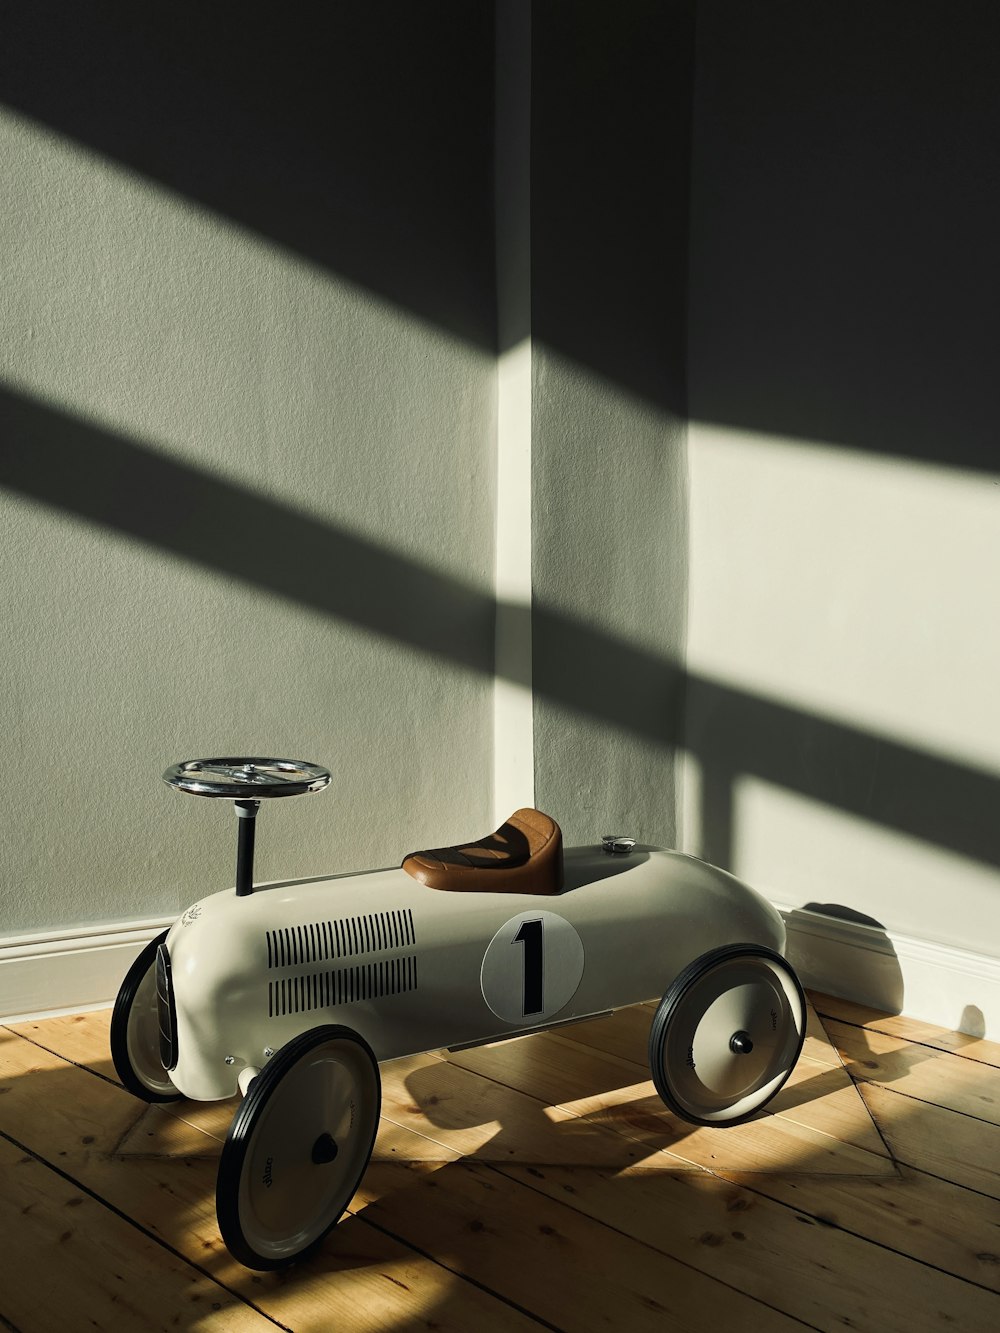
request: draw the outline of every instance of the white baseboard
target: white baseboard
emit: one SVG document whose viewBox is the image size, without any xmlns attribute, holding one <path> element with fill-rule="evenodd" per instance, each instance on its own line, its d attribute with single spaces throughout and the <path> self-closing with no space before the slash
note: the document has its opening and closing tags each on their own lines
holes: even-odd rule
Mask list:
<svg viewBox="0 0 1000 1333">
<path fill-rule="evenodd" d="M 155 919 L 117 925 L 57 931 L 0 939 L 0 1021 L 9 1023 L 111 1006 L 128 968 L 143 946 L 172 924 L 172 919 Z"/>
<path fill-rule="evenodd" d="M 788 932 L 788 956 L 806 987 L 948 1028 L 1000 1041 L 1000 959 L 887 932 L 874 927 L 779 904 Z M 172 924 L 171 918 L 0 939 L 0 1022 L 14 1022 L 111 1006 L 128 967 L 144 945 Z"/>
<path fill-rule="evenodd" d="M 913 938 L 878 928 L 776 903 L 784 918 L 787 931 L 787 953 L 804 986 L 942 1027 L 1000 1041 L 1000 958 Z"/>
</svg>

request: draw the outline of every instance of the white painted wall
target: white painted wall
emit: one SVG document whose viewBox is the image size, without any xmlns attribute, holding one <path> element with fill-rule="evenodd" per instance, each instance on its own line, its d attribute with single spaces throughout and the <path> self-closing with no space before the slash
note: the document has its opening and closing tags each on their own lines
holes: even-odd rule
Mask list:
<svg viewBox="0 0 1000 1333">
<path fill-rule="evenodd" d="M 752 7 L 712 0 L 699 6 L 694 145 L 690 329 L 690 567 L 685 845 L 725 864 L 784 904 L 874 920 L 890 932 L 1000 956 L 1000 694 L 1000 627 L 993 606 L 1000 556 L 1000 465 L 996 448 L 997 278 L 995 247 L 1000 215 L 994 148 L 998 131 L 996 11 L 983 6 Z"/>
<path fill-rule="evenodd" d="M 224 63 L 209 69 L 210 14 L 193 52 L 137 13 L 115 31 L 39 34 L 27 13 L 4 56 L 5 96 L 21 106 L 0 108 L 1 162 L 0 387 L 4 412 L 0 488 L 0 729 L 5 777 L 0 835 L 0 935 L 172 915 L 201 893 L 232 882 L 236 824 L 229 805 L 175 795 L 159 779 L 172 761 L 221 753 L 277 753 L 328 764 L 334 780 L 327 794 L 263 808 L 257 835 L 260 879 L 395 864 L 409 849 L 485 832 L 492 816 L 492 689 L 496 395 L 492 305 L 491 16 L 439 6 L 413 19 L 413 33 L 384 31 L 368 8 L 340 7 L 312 29 L 308 52 L 289 27 L 256 32 L 249 15 Z M 357 105 L 354 119 L 291 121 L 293 47 L 311 114 L 343 94 L 336 65 L 385 111 L 381 126 Z M 463 121 L 437 93 L 460 50 Z M 427 95 L 394 106 L 393 64 Z M 423 288 L 391 290 L 404 261 Z M 111 59 L 120 40 L 145 73 Z M 345 48 L 356 22 L 378 40 Z M 338 227 L 356 239 L 337 268 Z M 484 159 L 464 149 L 464 135 L 486 146 Z M 310 79 L 314 65 L 331 70 L 328 86 Z M 106 124 L 89 120 L 122 97 Z M 178 105 L 158 104 L 177 83 Z M 49 57 L 33 64 L 36 37 Z"/>
<path fill-rule="evenodd" d="M 531 612 L 532 606 L 532 380 L 533 351 L 531 333 L 531 0 L 509 0 L 496 8 L 495 125 L 494 170 L 495 187 L 497 324 L 498 338 L 497 377 L 496 623 L 494 705 L 494 827 L 498 827 L 518 809 L 535 806 Z"/>
</svg>

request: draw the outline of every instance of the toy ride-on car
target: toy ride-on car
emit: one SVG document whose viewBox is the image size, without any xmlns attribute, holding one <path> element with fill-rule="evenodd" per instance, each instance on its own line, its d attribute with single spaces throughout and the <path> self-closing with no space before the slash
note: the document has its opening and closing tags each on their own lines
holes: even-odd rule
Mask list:
<svg viewBox="0 0 1000 1333">
<path fill-rule="evenodd" d="M 399 868 L 253 888 L 254 821 L 261 800 L 321 791 L 330 781 L 327 770 L 297 761 L 223 758 L 182 763 L 168 770 L 164 780 L 181 791 L 235 800 L 239 834 L 235 887 L 200 899 L 143 950 L 121 984 L 110 1027 L 113 1061 L 124 1086 L 147 1102 L 242 1096 L 221 1154 L 216 1197 L 220 1233 L 234 1257 L 252 1269 L 279 1268 L 309 1253 L 338 1221 L 355 1193 L 372 1152 L 380 1111 L 379 1061 L 444 1048 L 468 1047 L 596 1016 L 662 995 L 648 1038 L 652 1081 L 669 1111 L 695 1125 L 730 1126 L 754 1116 L 784 1084 L 798 1057 L 805 1033 L 806 1007 L 801 985 L 782 955 L 785 930 L 777 910 L 736 878 L 695 858 L 613 837 L 564 851 L 557 823 L 537 810 L 520 810 L 494 834 L 467 845 L 409 854 Z"/>
</svg>

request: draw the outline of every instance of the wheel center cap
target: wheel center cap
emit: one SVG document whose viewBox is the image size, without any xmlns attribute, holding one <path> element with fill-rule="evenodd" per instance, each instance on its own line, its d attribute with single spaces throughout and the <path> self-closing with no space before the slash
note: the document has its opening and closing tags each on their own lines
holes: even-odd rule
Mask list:
<svg viewBox="0 0 1000 1333">
<path fill-rule="evenodd" d="M 316 1140 L 312 1148 L 311 1157 L 312 1162 L 317 1165 L 330 1163 L 337 1157 L 339 1149 L 337 1145 L 329 1133 L 323 1133 Z"/>
</svg>

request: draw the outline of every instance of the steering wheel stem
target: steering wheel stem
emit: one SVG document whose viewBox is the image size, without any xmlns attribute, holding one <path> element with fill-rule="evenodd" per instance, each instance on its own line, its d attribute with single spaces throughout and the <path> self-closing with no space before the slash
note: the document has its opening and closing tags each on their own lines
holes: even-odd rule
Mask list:
<svg viewBox="0 0 1000 1333">
<path fill-rule="evenodd" d="M 255 841 L 256 815 L 259 809 L 260 802 L 256 800 L 236 800 L 234 804 L 238 820 L 237 854 L 235 888 L 237 896 L 249 896 L 253 891 L 253 868 Z"/>
<path fill-rule="evenodd" d="M 244 758 L 225 757 L 187 761 L 174 765 L 163 774 L 164 781 L 175 789 L 210 798 L 233 798 L 238 820 L 236 879 L 236 896 L 249 896 L 253 891 L 253 866 L 255 839 L 255 821 L 261 800 L 301 795 L 324 790 L 330 782 L 330 770 L 304 761 L 257 757 Z"/>
</svg>

